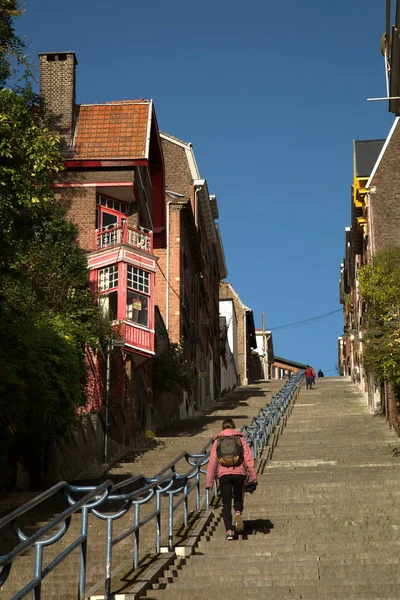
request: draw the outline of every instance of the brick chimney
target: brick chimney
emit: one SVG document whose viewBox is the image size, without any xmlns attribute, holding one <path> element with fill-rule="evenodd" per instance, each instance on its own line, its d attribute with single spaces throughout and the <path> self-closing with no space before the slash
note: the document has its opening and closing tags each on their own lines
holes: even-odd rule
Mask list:
<svg viewBox="0 0 400 600">
<path fill-rule="evenodd" d="M 74 52 L 52 52 L 48 53 L 39 53 L 40 63 L 40 94 L 45 103 L 49 118 L 49 124 L 51 129 L 60 139 L 60 148 L 63 153 L 68 153 L 72 151 L 72 142 L 74 122 L 75 102 L 75 71 L 77 63 L 76 57 Z"/>
</svg>

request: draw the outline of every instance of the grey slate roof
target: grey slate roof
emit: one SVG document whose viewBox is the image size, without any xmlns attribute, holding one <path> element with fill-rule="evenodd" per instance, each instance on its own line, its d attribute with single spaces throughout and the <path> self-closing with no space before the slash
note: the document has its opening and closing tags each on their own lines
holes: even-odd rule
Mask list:
<svg viewBox="0 0 400 600">
<path fill-rule="evenodd" d="M 369 177 L 374 167 L 380 153 L 385 142 L 385 139 L 379 139 L 375 140 L 354 140 L 354 169 L 356 177 Z"/>
</svg>

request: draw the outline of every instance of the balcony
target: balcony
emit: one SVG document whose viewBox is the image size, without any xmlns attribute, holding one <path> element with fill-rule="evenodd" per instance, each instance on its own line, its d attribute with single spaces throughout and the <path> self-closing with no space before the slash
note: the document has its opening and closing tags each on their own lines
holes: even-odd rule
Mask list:
<svg viewBox="0 0 400 600">
<path fill-rule="evenodd" d="M 121 245 L 124 245 L 150 253 L 153 251 L 153 236 L 152 232 L 139 226 L 132 227 L 125 222 L 119 225 L 111 225 L 100 229 L 96 229 L 95 250 L 96 251 Z"/>
<path fill-rule="evenodd" d="M 119 336 L 124 343 L 124 350 L 145 355 L 154 355 L 154 332 L 131 321 L 121 320 L 113 321 L 113 326 L 117 331 Z"/>
</svg>

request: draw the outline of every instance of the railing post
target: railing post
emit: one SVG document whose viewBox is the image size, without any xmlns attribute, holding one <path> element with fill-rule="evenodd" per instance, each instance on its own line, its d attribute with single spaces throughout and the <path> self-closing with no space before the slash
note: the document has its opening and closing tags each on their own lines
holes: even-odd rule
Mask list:
<svg viewBox="0 0 400 600">
<path fill-rule="evenodd" d="M 184 507 L 184 525 L 187 526 L 188 520 L 188 498 L 187 491 L 188 483 L 186 483 L 186 484 L 184 487 L 184 503 L 183 501 Z"/>
<path fill-rule="evenodd" d="M 199 512 L 200 512 L 201 508 L 200 503 L 201 499 L 200 498 L 200 466 L 199 468 L 196 475 L 196 511 Z"/>
<path fill-rule="evenodd" d="M 105 564 L 105 600 L 109 600 L 111 595 L 111 580 L 112 558 L 112 538 L 113 522 L 111 518 L 106 518 L 106 541 Z"/>
<path fill-rule="evenodd" d="M 78 592 L 78 600 L 84 600 L 85 594 L 86 573 L 87 553 L 87 544 L 88 522 L 88 508 L 84 506 L 81 513 L 81 534 L 84 538 L 80 546 L 80 565 L 79 569 Z"/>
<path fill-rule="evenodd" d="M 173 494 L 169 492 L 168 497 L 169 495 L 168 520 L 168 547 L 170 552 L 174 551 L 173 550 Z"/>
<path fill-rule="evenodd" d="M 160 548 L 161 526 L 161 492 L 160 490 L 156 490 L 156 543 L 156 553 L 160 553 L 161 548 Z"/>
<path fill-rule="evenodd" d="M 33 600 L 41 600 L 42 571 L 43 557 L 43 547 L 41 542 L 36 542 L 35 546 L 34 559 L 34 579 L 38 581 L 34 588 L 33 593 Z"/>
<path fill-rule="evenodd" d="M 134 549 L 133 566 L 135 570 L 138 568 L 139 558 L 139 550 L 140 532 L 139 527 L 134 533 Z M 135 503 L 134 508 L 134 525 L 135 527 L 139 524 L 140 520 L 140 505 Z"/>
</svg>

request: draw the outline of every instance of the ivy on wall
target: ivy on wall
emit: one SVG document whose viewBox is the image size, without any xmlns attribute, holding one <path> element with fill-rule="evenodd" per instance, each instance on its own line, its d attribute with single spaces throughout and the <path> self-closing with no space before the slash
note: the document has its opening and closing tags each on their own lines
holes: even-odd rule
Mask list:
<svg viewBox="0 0 400 600">
<path fill-rule="evenodd" d="M 367 371 L 374 373 L 376 379 L 386 379 L 391 382 L 396 389 L 400 386 L 400 248 L 396 248 L 377 253 L 373 262 L 362 267 L 359 272 L 359 281 L 361 294 L 366 304 L 365 325 L 366 329 L 364 337 L 365 345 L 363 363 Z"/>
</svg>

